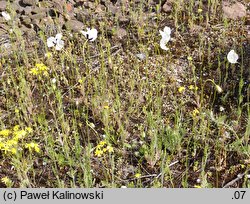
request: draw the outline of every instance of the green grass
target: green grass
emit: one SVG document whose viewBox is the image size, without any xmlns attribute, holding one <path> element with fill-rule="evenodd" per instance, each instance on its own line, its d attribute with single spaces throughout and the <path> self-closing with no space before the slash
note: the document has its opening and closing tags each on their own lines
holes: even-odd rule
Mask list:
<svg viewBox="0 0 250 204">
<path fill-rule="evenodd" d="M 17 27 L 11 35 L 12 45 L 12 55 L 1 57 L 0 68 L 0 130 L 8 129 L 12 132 L 7 136 L 0 135 L 0 145 L 13 140 L 20 130 L 24 130 L 25 134 L 19 138 L 17 144 L 11 145 L 5 150 L 1 147 L 0 178 L 9 177 L 8 181 L 2 180 L 0 186 L 5 187 L 178 187 L 221 187 L 235 178 L 240 173 L 244 173 L 245 177 L 235 184 L 235 187 L 249 187 L 250 183 L 246 176 L 249 172 L 250 156 L 249 138 L 250 134 L 249 83 L 245 70 L 249 68 L 247 49 L 244 45 L 246 41 L 243 20 L 234 21 L 223 19 L 220 1 L 208 1 L 207 5 L 201 2 L 197 5 L 192 1 L 177 0 L 174 4 L 173 9 L 169 15 L 159 11 L 160 6 L 148 7 L 148 3 L 133 4 L 123 9 L 122 14 L 132 17 L 129 22 L 121 23 L 118 17 L 107 11 L 101 21 L 96 20 L 94 13 L 91 22 L 84 22 L 86 26 L 98 29 L 98 38 L 94 43 L 88 42 L 82 34 L 63 31 L 64 49 L 59 52 L 46 47 L 46 39 L 51 36 L 44 31 L 39 32 L 41 43 L 29 50 Z M 160 36 L 159 32 L 165 25 L 173 28 L 172 39 L 168 44 L 170 51 L 165 52 L 159 47 Z M 240 56 L 239 64 L 231 65 L 226 59 L 227 52 L 233 48 Z M 47 70 L 36 75 L 30 72 L 39 62 L 47 66 Z M 123 40 L 115 37 L 119 26 L 128 31 Z M 39 145 L 40 152 L 26 146 L 32 142 Z M 146 53 L 146 60 L 140 60 L 135 56 L 139 53 Z M 151 10 L 155 15 L 145 15 L 145 10 Z M 102 151 L 99 156 L 95 155 L 99 145 Z M 221 86 L 223 93 L 218 92 L 215 86 Z M 51 57 L 45 56 L 46 52 L 51 52 Z M 195 27 L 199 28 L 198 32 L 192 31 Z M 101 148 L 100 141 L 106 141 Z M 14 130 L 15 124 L 20 126 Z M 186 87 L 183 91 L 179 87 Z M 28 127 L 33 130 L 27 132 Z"/>
</svg>

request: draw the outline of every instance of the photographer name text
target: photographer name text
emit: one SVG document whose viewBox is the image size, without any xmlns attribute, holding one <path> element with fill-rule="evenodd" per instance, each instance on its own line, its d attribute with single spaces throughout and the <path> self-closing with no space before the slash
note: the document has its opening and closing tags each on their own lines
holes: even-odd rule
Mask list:
<svg viewBox="0 0 250 204">
<path fill-rule="evenodd" d="M 42 199 L 47 200 L 47 199 L 64 200 L 101 200 L 104 198 L 103 191 L 85 192 L 80 192 L 60 191 L 56 190 L 43 192 L 30 192 L 23 190 L 21 191 L 20 192 L 20 199 L 23 200 L 38 200 Z"/>
</svg>

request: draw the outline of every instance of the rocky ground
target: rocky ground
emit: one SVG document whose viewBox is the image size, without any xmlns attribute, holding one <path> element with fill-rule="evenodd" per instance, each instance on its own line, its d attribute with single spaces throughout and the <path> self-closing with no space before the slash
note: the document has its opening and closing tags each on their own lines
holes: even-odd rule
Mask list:
<svg viewBox="0 0 250 204">
<path fill-rule="evenodd" d="M 117 33 L 117 37 L 121 39 L 127 35 L 126 26 L 130 24 L 143 24 L 143 22 L 139 22 L 128 10 L 125 16 L 123 10 L 131 4 L 135 5 L 141 1 L 115 0 L 100 0 L 100 4 L 95 4 L 95 0 L 50 0 L 46 1 L 40 0 L 11 0 L 9 1 L 0 1 L 0 12 L 5 11 L 9 12 L 14 20 L 13 24 L 9 24 L 3 17 L 0 17 L 0 44 L 2 49 L 8 47 L 8 40 L 11 30 L 15 27 L 20 28 L 22 36 L 27 39 L 30 43 L 38 37 L 39 31 L 43 31 L 47 34 L 53 34 L 66 29 L 73 32 L 77 32 L 86 27 L 86 22 L 93 21 L 106 22 L 108 17 L 110 24 L 106 25 L 111 32 L 113 25 L 113 21 L 117 19 L 121 27 Z M 249 16 L 247 9 L 247 2 L 243 3 L 236 1 L 233 5 L 227 1 L 223 1 L 222 5 L 223 7 L 224 15 L 230 19 L 235 19 Z M 144 18 L 153 18 L 157 15 L 155 11 L 156 5 L 160 2 L 157 0 L 145 1 L 145 6 L 149 7 Z M 174 1 L 170 0 L 165 1 L 161 1 L 161 6 L 159 11 L 156 12 L 170 13 L 173 8 L 172 7 Z"/>
<path fill-rule="evenodd" d="M 101 0 L 97 4 L 95 0 L 50 0 L 46 1 L 42 0 L 11 0 L 9 1 L 0 1 L 0 12 L 8 12 L 13 20 L 11 24 L 0 16 L 0 57 L 9 56 L 12 52 L 14 47 L 20 47 L 21 43 L 20 38 L 25 46 L 25 50 L 29 53 L 36 51 L 40 56 L 44 56 L 46 48 L 43 42 L 46 38 L 60 32 L 64 32 L 69 36 L 89 27 L 105 27 L 106 31 L 106 35 L 110 40 L 114 48 L 118 48 L 124 51 L 128 50 L 126 45 L 128 40 L 136 42 L 138 39 L 131 31 L 137 27 L 144 27 L 144 20 L 151 23 L 145 28 L 147 33 L 153 29 L 157 29 L 157 12 L 163 13 L 166 17 L 170 15 L 174 8 L 174 0 L 163 0 L 165 1 L 153 0 L 145 1 L 143 9 L 145 13 L 144 19 L 138 18 L 135 14 L 138 10 L 137 6 L 142 1 L 116 0 Z M 218 18 L 226 17 L 229 20 L 236 20 L 240 21 L 246 19 L 242 29 L 238 34 L 246 37 L 246 39 L 250 39 L 249 1 L 237 1 L 233 2 L 224 0 L 219 6 L 223 12 Z M 192 47 L 193 41 L 198 35 L 200 31 L 208 36 L 214 32 L 206 27 L 205 31 L 200 25 L 193 25 L 188 34 L 185 34 L 184 40 Z M 245 79 L 249 84 L 249 71 L 247 68 L 244 73 Z M 172 21 L 163 20 L 160 24 L 173 24 Z M 245 55 L 249 53 L 248 43 L 245 43 Z M 95 69 L 99 62 L 95 62 L 93 66 Z M 187 2 L 183 1 L 182 10 Z M 218 23 L 218 32 L 222 25 Z M 136 8 L 133 10 L 126 10 L 126 8 Z M 208 1 L 203 1 L 205 7 Z M 206 13 L 206 7 L 202 12 Z M 196 1 L 195 5 L 198 5 L 198 1 Z M 245 33 L 240 33 L 244 29 Z M 77 60 L 81 61 L 81 57 Z M 98 53 L 93 54 L 98 56 Z M 196 52 L 194 48 L 193 52 Z"/>
</svg>

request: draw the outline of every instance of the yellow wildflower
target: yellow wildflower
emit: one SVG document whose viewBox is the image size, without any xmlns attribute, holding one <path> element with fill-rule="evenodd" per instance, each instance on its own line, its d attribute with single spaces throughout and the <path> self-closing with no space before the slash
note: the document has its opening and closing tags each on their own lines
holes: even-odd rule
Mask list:
<svg viewBox="0 0 250 204">
<path fill-rule="evenodd" d="M 135 179 L 136 177 L 137 179 L 141 177 L 141 174 L 140 173 L 136 173 L 135 175 Z"/>
<path fill-rule="evenodd" d="M 202 188 L 202 187 L 198 185 L 194 185 L 194 188 Z"/>
<path fill-rule="evenodd" d="M 80 79 L 79 78 L 78 83 L 82 84 L 84 82 L 82 81 L 84 80 Z"/>
<path fill-rule="evenodd" d="M 194 88 L 193 84 L 192 86 L 191 84 L 189 87 L 190 90 L 193 90 Z"/>
<path fill-rule="evenodd" d="M 13 128 L 14 131 L 18 131 L 20 127 L 19 125 L 15 125 Z"/>
<path fill-rule="evenodd" d="M 101 145 L 101 147 L 105 145 L 107 143 L 105 141 L 101 141 L 99 144 L 100 147 Z"/>
<path fill-rule="evenodd" d="M 1 177 L 1 182 L 4 183 L 7 187 L 11 187 L 13 184 L 13 182 L 6 176 L 2 178 Z"/>
<path fill-rule="evenodd" d="M 35 152 L 39 153 L 40 151 L 40 149 L 37 143 L 32 142 L 27 144 L 26 143 L 25 148 L 27 148 L 31 153 L 34 149 L 35 151 Z"/>
<path fill-rule="evenodd" d="M 113 149 L 114 148 L 108 145 L 107 148 L 108 152 L 110 153 L 114 151 Z"/>
<path fill-rule="evenodd" d="M 198 90 L 198 87 L 193 85 L 190 85 L 188 88 L 191 90 L 195 90 L 193 89 Z"/>
<path fill-rule="evenodd" d="M 47 66 L 42 63 L 37 63 L 36 66 L 36 68 L 42 71 L 49 69 L 47 67 Z"/>
<path fill-rule="evenodd" d="M 51 52 L 47 52 L 46 54 L 45 52 L 45 57 L 49 58 L 48 59 L 52 57 L 52 53 Z"/>
<path fill-rule="evenodd" d="M 1 150 L 6 154 L 8 154 L 6 153 L 10 151 L 10 150 L 9 146 L 5 143 L 2 143 L 1 146 L 0 150 Z"/>
<path fill-rule="evenodd" d="M 105 109 L 109 109 L 109 104 L 107 100 L 105 103 L 104 101 L 103 108 Z"/>
<path fill-rule="evenodd" d="M 6 129 L 2 130 L 1 129 L 0 134 L 1 136 L 5 136 L 6 137 L 10 135 L 11 131 L 12 130 Z"/>
<path fill-rule="evenodd" d="M 198 13 L 201 13 L 203 11 L 200 7 L 198 10 Z"/>
<path fill-rule="evenodd" d="M 20 131 L 15 131 L 14 134 L 15 137 L 13 138 L 17 139 L 17 140 L 22 138 L 26 136 L 27 132 L 28 131 L 22 130 L 18 130 Z"/>
<path fill-rule="evenodd" d="M 13 154 L 16 154 L 17 153 L 17 149 L 15 148 L 11 148 L 10 152 Z"/>
<path fill-rule="evenodd" d="M 194 109 L 192 113 L 193 117 L 194 117 L 199 114 L 199 110 L 198 109 Z"/>
<path fill-rule="evenodd" d="M 17 145 L 17 141 L 13 139 L 9 140 L 6 142 L 6 145 L 11 146 L 16 146 Z"/>
<path fill-rule="evenodd" d="M 182 86 L 178 88 L 178 92 L 181 93 L 183 93 L 185 91 L 185 87 Z"/>
<path fill-rule="evenodd" d="M 42 74 L 47 76 L 48 74 L 47 69 L 48 71 L 48 67 L 42 63 L 37 63 L 34 68 L 33 67 L 30 71 L 31 74 L 36 75 Z"/>
<path fill-rule="evenodd" d="M 100 157 L 103 155 L 103 151 L 98 148 L 97 148 L 95 152 L 95 156 Z"/>
<path fill-rule="evenodd" d="M 100 141 L 102 142 L 98 142 L 100 143 L 96 146 L 95 155 L 96 156 L 100 157 L 101 156 L 105 153 L 107 152 L 112 153 L 114 151 L 112 146 L 111 145 L 107 145 L 107 142 L 105 141 Z"/>
<path fill-rule="evenodd" d="M 39 70 L 36 68 L 32 68 L 30 71 L 30 73 L 34 75 L 38 75 L 39 74 Z"/>
<path fill-rule="evenodd" d="M 32 133 L 33 131 L 34 130 L 30 127 L 26 127 L 25 129 L 28 133 Z"/>
</svg>

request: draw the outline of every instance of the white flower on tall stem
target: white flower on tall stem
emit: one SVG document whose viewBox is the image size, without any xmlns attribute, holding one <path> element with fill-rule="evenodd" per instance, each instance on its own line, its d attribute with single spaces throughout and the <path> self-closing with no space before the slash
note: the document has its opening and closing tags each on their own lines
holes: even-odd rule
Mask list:
<svg viewBox="0 0 250 204">
<path fill-rule="evenodd" d="M 11 19 L 10 15 L 6 12 L 2 11 L 2 13 L 1 13 L 5 20 L 7 21 L 11 20 Z"/>
<path fill-rule="evenodd" d="M 239 58 L 238 54 L 233 50 L 232 50 L 227 54 L 227 58 L 229 62 L 233 64 L 237 63 L 237 61 Z"/>
<path fill-rule="evenodd" d="M 166 47 L 166 44 L 170 41 L 171 37 L 170 34 L 171 36 L 171 28 L 167 26 L 165 26 L 162 32 L 160 29 L 159 31 L 162 38 L 160 41 L 160 45 L 161 49 L 166 50 L 166 51 L 170 49 Z"/>
<path fill-rule="evenodd" d="M 83 31 L 83 30 L 80 31 L 88 40 L 92 42 L 96 40 L 98 32 L 95 28 L 89 29 L 91 28 L 87 28 L 87 31 Z"/>
<path fill-rule="evenodd" d="M 54 37 L 49 37 L 47 40 L 47 45 L 50 49 L 50 47 L 54 47 L 54 45 L 56 50 L 61 50 L 64 46 L 64 41 L 60 39 L 62 39 L 62 35 L 63 34 L 59 33 Z"/>
</svg>

